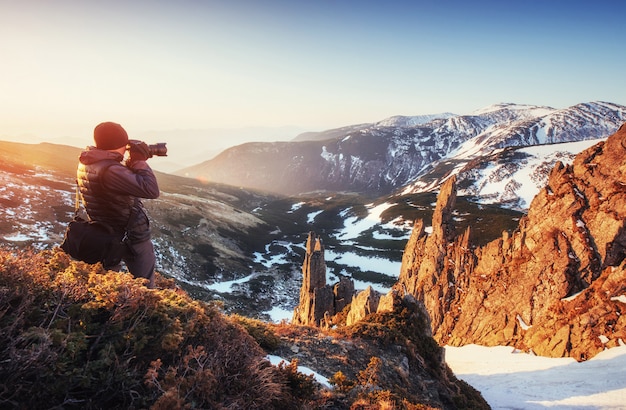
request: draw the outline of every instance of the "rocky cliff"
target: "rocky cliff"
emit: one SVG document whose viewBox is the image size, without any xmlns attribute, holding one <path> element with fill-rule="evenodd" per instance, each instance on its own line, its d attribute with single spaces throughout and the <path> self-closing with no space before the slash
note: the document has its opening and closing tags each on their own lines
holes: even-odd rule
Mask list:
<svg viewBox="0 0 626 410">
<path fill-rule="evenodd" d="M 413 295 L 424 303 L 430 315 L 434 337 L 442 344 L 459 345 L 474 343 L 485 345 L 513 345 L 546 356 L 571 356 L 579 360 L 588 359 L 605 348 L 616 346 L 626 339 L 626 320 L 622 314 L 626 307 L 626 125 L 608 139 L 580 153 L 569 167 L 559 162 L 551 172 L 547 186 L 533 200 L 527 215 L 521 219 L 517 230 L 483 246 L 474 248 L 469 242 L 469 229 L 458 236 L 454 231 L 452 213 L 456 196 L 455 178 L 451 178 L 442 186 L 433 218 L 431 235 L 425 233 L 423 221 L 417 221 L 404 253 L 401 274 L 394 290 Z"/>
</svg>

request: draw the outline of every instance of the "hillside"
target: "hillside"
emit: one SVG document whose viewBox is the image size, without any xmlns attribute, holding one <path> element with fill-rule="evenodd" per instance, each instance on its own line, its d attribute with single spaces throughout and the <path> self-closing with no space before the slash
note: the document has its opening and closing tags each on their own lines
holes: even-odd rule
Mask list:
<svg viewBox="0 0 626 410">
<path fill-rule="evenodd" d="M 313 227 L 324 236 L 328 246 L 335 256 L 329 263 L 329 276 L 347 275 L 364 283 L 388 290 L 396 280 L 404 247 L 414 218 L 430 218 L 435 197 L 432 193 L 399 195 L 392 198 L 373 199 L 352 193 L 315 193 L 293 197 L 286 197 L 161 173 L 156 173 L 162 193 L 160 199 L 145 201 L 151 221 L 159 271 L 175 279 L 187 291 L 199 300 L 222 300 L 227 311 L 270 320 L 272 310 L 292 311 L 298 299 L 301 266 L 307 233 Z M 0 242 L 11 248 L 49 250 L 60 244 L 65 227 L 73 215 L 75 192 L 75 162 L 80 150 L 66 146 L 50 144 L 25 144 L 0 142 L 0 236 Z M 513 229 L 522 214 L 492 205 L 485 206 L 460 199 L 458 220 L 462 226 L 473 225 L 479 242 L 499 237 L 501 229 Z M 499 221 L 495 231 L 493 221 Z M 152 158 L 151 163 L 162 158 Z"/>
<path fill-rule="evenodd" d="M 477 391 L 455 378 L 443 360 L 442 351 L 429 335 L 428 325 L 419 312 L 406 309 L 378 317 L 338 333 L 315 334 L 308 329 L 281 325 L 269 325 L 241 317 L 224 315 L 217 305 L 196 301 L 159 274 L 156 290 L 147 289 L 141 279 L 133 279 L 131 275 L 103 271 L 101 266 L 71 261 L 64 252 L 11 252 L 0 248 L 0 378 L 0 407 L 8 409 L 112 409 L 149 408 L 153 409 L 216 408 L 244 409 L 375 408 L 382 406 L 406 409 L 429 409 L 490 408 Z M 295 351 L 295 346 L 323 360 L 345 351 L 353 351 L 350 361 L 332 360 L 324 368 L 325 376 L 335 388 L 323 387 L 311 376 L 299 372 L 297 360 L 272 366 L 268 356 Z M 405 360 L 408 367 L 402 368 L 405 378 L 400 378 L 387 365 Z M 420 377 L 409 377 L 412 372 Z"/>
</svg>

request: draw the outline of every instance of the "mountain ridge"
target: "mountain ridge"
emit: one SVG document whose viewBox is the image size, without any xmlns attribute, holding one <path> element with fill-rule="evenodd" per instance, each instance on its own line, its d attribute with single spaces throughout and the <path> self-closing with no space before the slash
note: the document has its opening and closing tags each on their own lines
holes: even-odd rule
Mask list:
<svg viewBox="0 0 626 410">
<path fill-rule="evenodd" d="M 509 147 L 576 141 L 606 137 L 617 129 L 626 119 L 626 107 L 606 102 L 580 103 L 559 111 L 550 107 L 506 103 L 493 105 L 477 111 L 477 114 L 453 116 L 433 119 L 429 122 L 408 126 L 385 126 L 386 122 L 348 126 L 321 133 L 316 140 L 246 144 L 230 148 L 209 161 L 181 170 L 178 174 L 290 195 L 319 190 L 352 191 L 370 195 L 385 195 L 418 181 L 422 177 L 433 177 L 428 173 L 447 161 L 467 161 L 478 156 Z"/>
<path fill-rule="evenodd" d="M 329 257 L 329 277 L 340 275 L 356 278 L 360 287 L 370 283 L 378 289 L 388 289 L 395 281 L 412 221 L 417 218 L 428 218 L 435 197 L 432 193 L 403 195 L 392 198 L 383 197 L 374 199 L 353 193 L 321 192 L 293 197 L 281 196 L 156 172 L 162 194 L 160 198 L 144 202 L 150 217 L 157 258 L 157 269 L 173 278 L 196 298 L 203 300 L 221 299 L 227 311 L 275 321 L 290 317 L 297 300 L 299 288 L 298 279 L 307 233 L 313 225 L 325 238 Z M 0 142 L 0 242 L 11 248 L 51 249 L 61 243 L 66 225 L 73 216 L 75 188 L 75 163 L 70 157 L 77 158 L 81 149 L 54 144 L 46 145 Z M 521 214 L 492 205 L 482 206 L 460 199 L 462 226 L 473 225 L 478 240 L 484 241 L 497 237 L 503 229 L 513 229 Z M 32 152 L 44 149 L 50 151 L 44 155 L 45 162 L 36 159 Z M 493 230 L 494 222 L 500 230 Z"/>
<path fill-rule="evenodd" d="M 312 226 L 325 236 L 329 256 L 329 278 L 342 275 L 357 279 L 359 288 L 371 284 L 382 290 L 389 288 L 399 273 L 402 250 L 409 237 L 412 221 L 419 218 L 429 220 L 440 180 L 451 174 L 451 170 L 464 168 L 446 159 L 428 173 L 430 187 L 378 196 L 363 195 L 351 192 L 324 190 L 291 196 L 270 193 L 167 174 L 156 173 L 162 192 L 161 199 L 145 202 L 153 221 L 153 233 L 158 256 L 158 268 L 175 278 L 197 298 L 207 300 L 221 298 L 228 310 L 266 319 L 292 316 L 279 312 L 292 310 L 297 301 L 299 269 L 304 252 L 303 244 Z M 64 227 L 73 213 L 74 196 L 75 162 L 67 160 L 81 151 L 76 148 L 59 146 L 47 165 L 35 164 L 33 170 L 19 164 L 31 150 L 52 149 L 53 145 L 19 145 L 12 146 L 5 163 L 16 171 L 0 175 L 5 184 L 0 212 L 1 239 L 11 246 L 34 246 L 38 249 L 48 249 L 61 241 Z M 461 227 L 472 226 L 471 239 L 483 244 L 499 236 L 503 230 L 512 232 L 525 207 L 513 189 L 518 183 L 517 176 L 504 179 L 512 164 L 522 171 L 527 168 L 528 154 L 522 159 L 480 157 L 469 160 L 472 165 L 459 174 L 459 212 L 455 217 Z M 531 198 L 537 193 L 553 162 L 558 159 L 569 161 L 574 157 L 572 153 L 565 156 L 554 155 L 551 161 L 537 162 L 533 188 L 524 197 Z M 497 194 L 474 188 L 476 184 L 493 186 L 497 175 L 507 187 Z M 493 151 L 503 157 L 522 155 L 517 147 Z M 461 120 L 471 125 L 466 119 L 436 120 L 439 126 Z M 258 166 L 279 168 L 285 164 L 266 164 L 259 162 Z M 480 163 L 485 164 L 486 171 L 478 172 Z M 282 174 L 291 174 L 293 170 L 282 168 Z M 284 146 L 282 141 L 273 148 L 279 150 Z M 501 208 L 501 204 L 509 205 L 510 211 Z M 316 141 L 303 142 L 316 147 Z M 491 165 L 502 160 L 497 169 Z"/>
<path fill-rule="evenodd" d="M 501 237 L 480 246 L 471 240 L 471 226 L 461 230 L 456 227 L 457 177 L 453 175 L 444 182 L 438 194 L 429 231 L 423 219 L 417 219 L 403 253 L 400 275 L 390 292 L 382 294 L 370 287 L 355 293 L 353 281 L 343 277 L 336 284 L 326 284 L 324 248 L 320 238 L 313 232 L 308 235 L 307 252 L 302 269 L 303 279 L 299 302 L 294 312 L 293 323 L 326 328 L 355 324 L 373 314 L 393 311 L 398 301 L 407 298 L 418 301 L 427 312 L 433 336 L 440 345 L 459 346 L 474 344 L 485 346 L 507 346 L 549 357 L 572 357 L 579 361 L 588 360 L 604 350 L 624 345 L 626 338 L 626 320 L 623 314 L 626 292 L 626 123 L 616 133 L 579 153 L 570 166 L 558 162 L 550 172 L 548 183 L 534 198 L 529 209 L 513 232 L 503 231 Z"/>
</svg>

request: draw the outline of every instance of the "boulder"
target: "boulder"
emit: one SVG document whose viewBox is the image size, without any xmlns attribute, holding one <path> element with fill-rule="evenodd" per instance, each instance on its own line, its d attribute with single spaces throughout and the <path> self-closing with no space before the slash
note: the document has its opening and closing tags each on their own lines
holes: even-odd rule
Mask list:
<svg viewBox="0 0 626 410">
<path fill-rule="evenodd" d="M 354 298 L 351 304 L 351 307 L 346 320 L 346 325 L 349 326 L 359 321 L 368 315 L 377 312 L 380 298 L 380 294 L 369 285 L 366 289 L 358 293 Z"/>
</svg>

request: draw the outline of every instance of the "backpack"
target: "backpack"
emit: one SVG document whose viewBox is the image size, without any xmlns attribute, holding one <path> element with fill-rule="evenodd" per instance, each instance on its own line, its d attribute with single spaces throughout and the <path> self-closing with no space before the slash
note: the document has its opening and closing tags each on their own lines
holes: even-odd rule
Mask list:
<svg viewBox="0 0 626 410">
<path fill-rule="evenodd" d="M 75 214 L 73 219 L 67 226 L 63 241 L 59 247 L 74 259 L 91 264 L 101 262 L 105 268 L 112 268 L 119 264 L 127 247 L 128 236 L 127 234 L 128 228 L 135 212 L 135 207 L 132 208 L 127 225 L 123 233 L 117 232 L 109 225 L 103 222 L 86 220 L 79 215 L 80 206 L 79 197 L 80 193 L 77 181 L 76 189 L 75 206 Z M 102 174 L 110 167 L 108 166 L 103 169 Z"/>
</svg>

